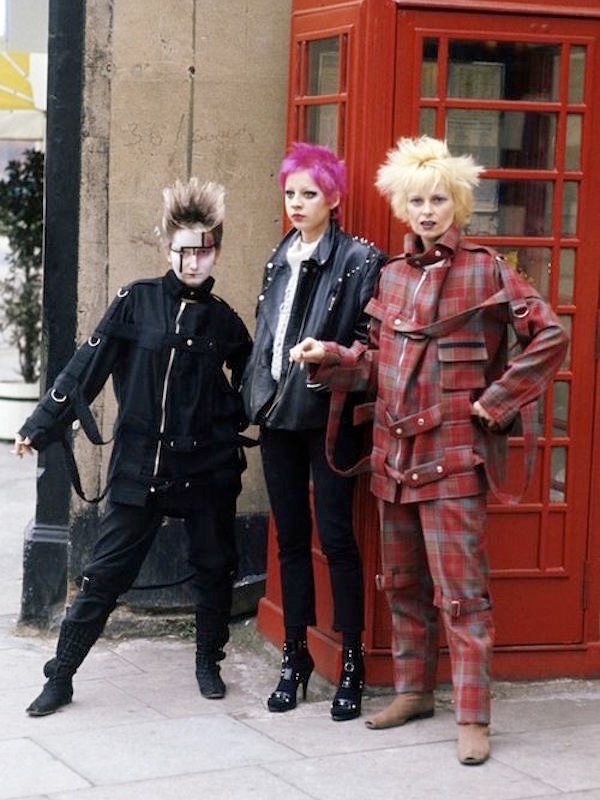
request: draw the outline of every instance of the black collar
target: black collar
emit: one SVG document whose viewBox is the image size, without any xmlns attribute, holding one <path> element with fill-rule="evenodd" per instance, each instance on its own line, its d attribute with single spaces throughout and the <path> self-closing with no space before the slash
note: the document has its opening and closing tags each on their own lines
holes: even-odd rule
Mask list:
<svg viewBox="0 0 600 800">
<path fill-rule="evenodd" d="M 336 219 L 332 218 L 316 248 L 308 260 L 315 262 L 320 266 L 326 264 L 330 257 L 335 242 L 336 234 L 339 228 L 339 224 Z M 276 249 L 272 262 L 277 265 L 286 263 L 286 257 L 287 249 L 292 240 L 298 235 L 298 231 L 293 227 L 284 237 Z"/>
<path fill-rule="evenodd" d="M 197 287 L 189 287 L 180 280 L 171 268 L 164 277 L 165 284 L 169 292 L 178 299 L 194 300 L 199 301 L 206 300 L 211 292 L 215 282 L 214 278 L 210 276 L 201 284 Z"/>
</svg>

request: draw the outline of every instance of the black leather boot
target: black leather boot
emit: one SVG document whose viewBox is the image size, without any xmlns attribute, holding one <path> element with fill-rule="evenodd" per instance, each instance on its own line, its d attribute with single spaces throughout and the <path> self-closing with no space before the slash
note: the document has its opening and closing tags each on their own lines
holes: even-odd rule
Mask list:
<svg viewBox="0 0 600 800">
<path fill-rule="evenodd" d="M 103 625 L 96 623 L 79 623 L 63 620 L 61 626 L 56 656 L 44 664 L 44 674 L 48 679 L 39 696 L 33 700 L 25 711 L 31 716 L 45 716 L 51 714 L 72 701 L 73 691 L 72 678 L 102 631 Z"/>
<path fill-rule="evenodd" d="M 331 716 L 334 721 L 348 721 L 361 715 L 361 709 L 362 693 L 364 685 L 364 662 L 361 648 L 353 647 L 343 647 L 342 668 L 338 688 L 331 705 Z"/>
<path fill-rule="evenodd" d="M 267 703 L 270 712 L 284 712 L 294 709 L 297 704 L 297 686 L 302 683 L 303 699 L 306 699 L 307 688 L 308 682 L 314 668 L 314 662 L 308 650 L 306 640 L 288 640 L 283 644 L 283 649 L 280 678 L 277 688 L 270 696 Z"/>
<path fill-rule="evenodd" d="M 222 699 L 226 693 L 226 686 L 220 675 L 220 667 L 218 662 L 222 661 L 226 655 L 223 648 L 229 639 L 229 627 L 223 617 L 198 610 L 196 614 L 196 676 L 200 692 L 206 699 Z"/>
</svg>

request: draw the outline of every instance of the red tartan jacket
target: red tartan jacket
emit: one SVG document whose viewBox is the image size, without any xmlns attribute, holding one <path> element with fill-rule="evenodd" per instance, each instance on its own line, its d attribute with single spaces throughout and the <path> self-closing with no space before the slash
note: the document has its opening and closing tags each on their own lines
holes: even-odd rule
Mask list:
<svg viewBox="0 0 600 800">
<path fill-rule="evenodd" d="M 415 236 L 406 236 L 406 253 L 390 261 L 383 269 L 376 294 L 364 309 L 371 318 L 369 344 L 354 343 L 349 349 L 332 342 L 324 343 L 326 354 L 322 364 L 310 370 L 312 380 L 341 391 L 370 390 L 375 395 L 371 487 L 375 496 L 389 502 L 416 502 L 436 498 L 459 497 L 480 493 L 496 483 L 491 477 L 503 474 L 506 457 L 507 436 L 519 410 L 542 394 L 565 357 L 569 338 L 554 313 L 534 288 L 509 267 L 501 256 L 485 246 L 463 242 L 458 229 L 452 226 L 428 253 L 417 253 Z M 471 404 L 477 399 L 503 432 L 493 434 L 471 414 Z M 508 326 L 512 328 L 522 349 L 508 362 Z M 488 300 L 488 307 L 476 308 Z"/>
</svg>

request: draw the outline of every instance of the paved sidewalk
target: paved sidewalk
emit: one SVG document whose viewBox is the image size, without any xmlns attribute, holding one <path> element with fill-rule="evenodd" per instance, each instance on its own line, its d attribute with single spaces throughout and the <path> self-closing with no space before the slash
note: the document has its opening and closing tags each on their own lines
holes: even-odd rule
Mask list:
<svg viewBox="0 0 600 800">
<path fill-rule="evenodd" d="M 14 462 L 7 444 L 0 444 L 0 481 L 4 526 L 0 550 L 0 800 L 186 800 L 190 798 L 280 800 L 361 800 L 375 798 L 410 800 L 522 800 L 529 798 L 600 800 L 600 681 L 563 680 L 540 683 L 499 683 L 494 686 L 492 758 L 480 768 L 459 766 L 455 754 L 455 729 L 448 690 L 439 692 L 435 717 L 387 731 L 368 731 L 361 720 L 334 724 L 328 716 L 332 687 L 317 676 L 310 679 L 308 700 L 291 713 L 270 715 L 264 703 L 278 676 L 278 654 L 256 634 L 253 619 L 235 622 L 223 672 L 229 691 L 224 701 L 204 700 L 198 692 L 193 673 L 194 649 L 191 642 L 176 637 L 100 640 L 75 678 L 75 703 L 51 717 L 31 719 L 23 711 L 42 686 L 41 665 L 53 653 L 54 639 L 17 630 L 23 529 L 33 514 L 35 461 Z M 387 693 L 369 689 L 364 702 L 365 714 L 380 708 L 390 699 Z"/>
</svg>

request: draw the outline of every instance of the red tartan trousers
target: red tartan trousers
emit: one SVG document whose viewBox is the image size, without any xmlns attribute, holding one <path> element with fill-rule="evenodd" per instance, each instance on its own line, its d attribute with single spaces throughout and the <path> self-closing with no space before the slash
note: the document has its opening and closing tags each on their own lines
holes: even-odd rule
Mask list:
<svg viewBox="0 0 600 800">
<path fill-rule="evenodd" d="M 398 693 L 431 691 L 435 688 L 438 653 L 438 619 L 442 617 L 450 655 L 456 719 L 458 723 L 490 723 L 490 671 L 494 632 L 489 589 L 489 571 L 486 543 L 486 509 L 485 494 L 475 496 L 439 499 L 407 504 L 379 502 L 383 572 L 378 577 L 378 587 L 385 590 L 392 614 L 392 648 L 395 688 Z"/>
</svg>

